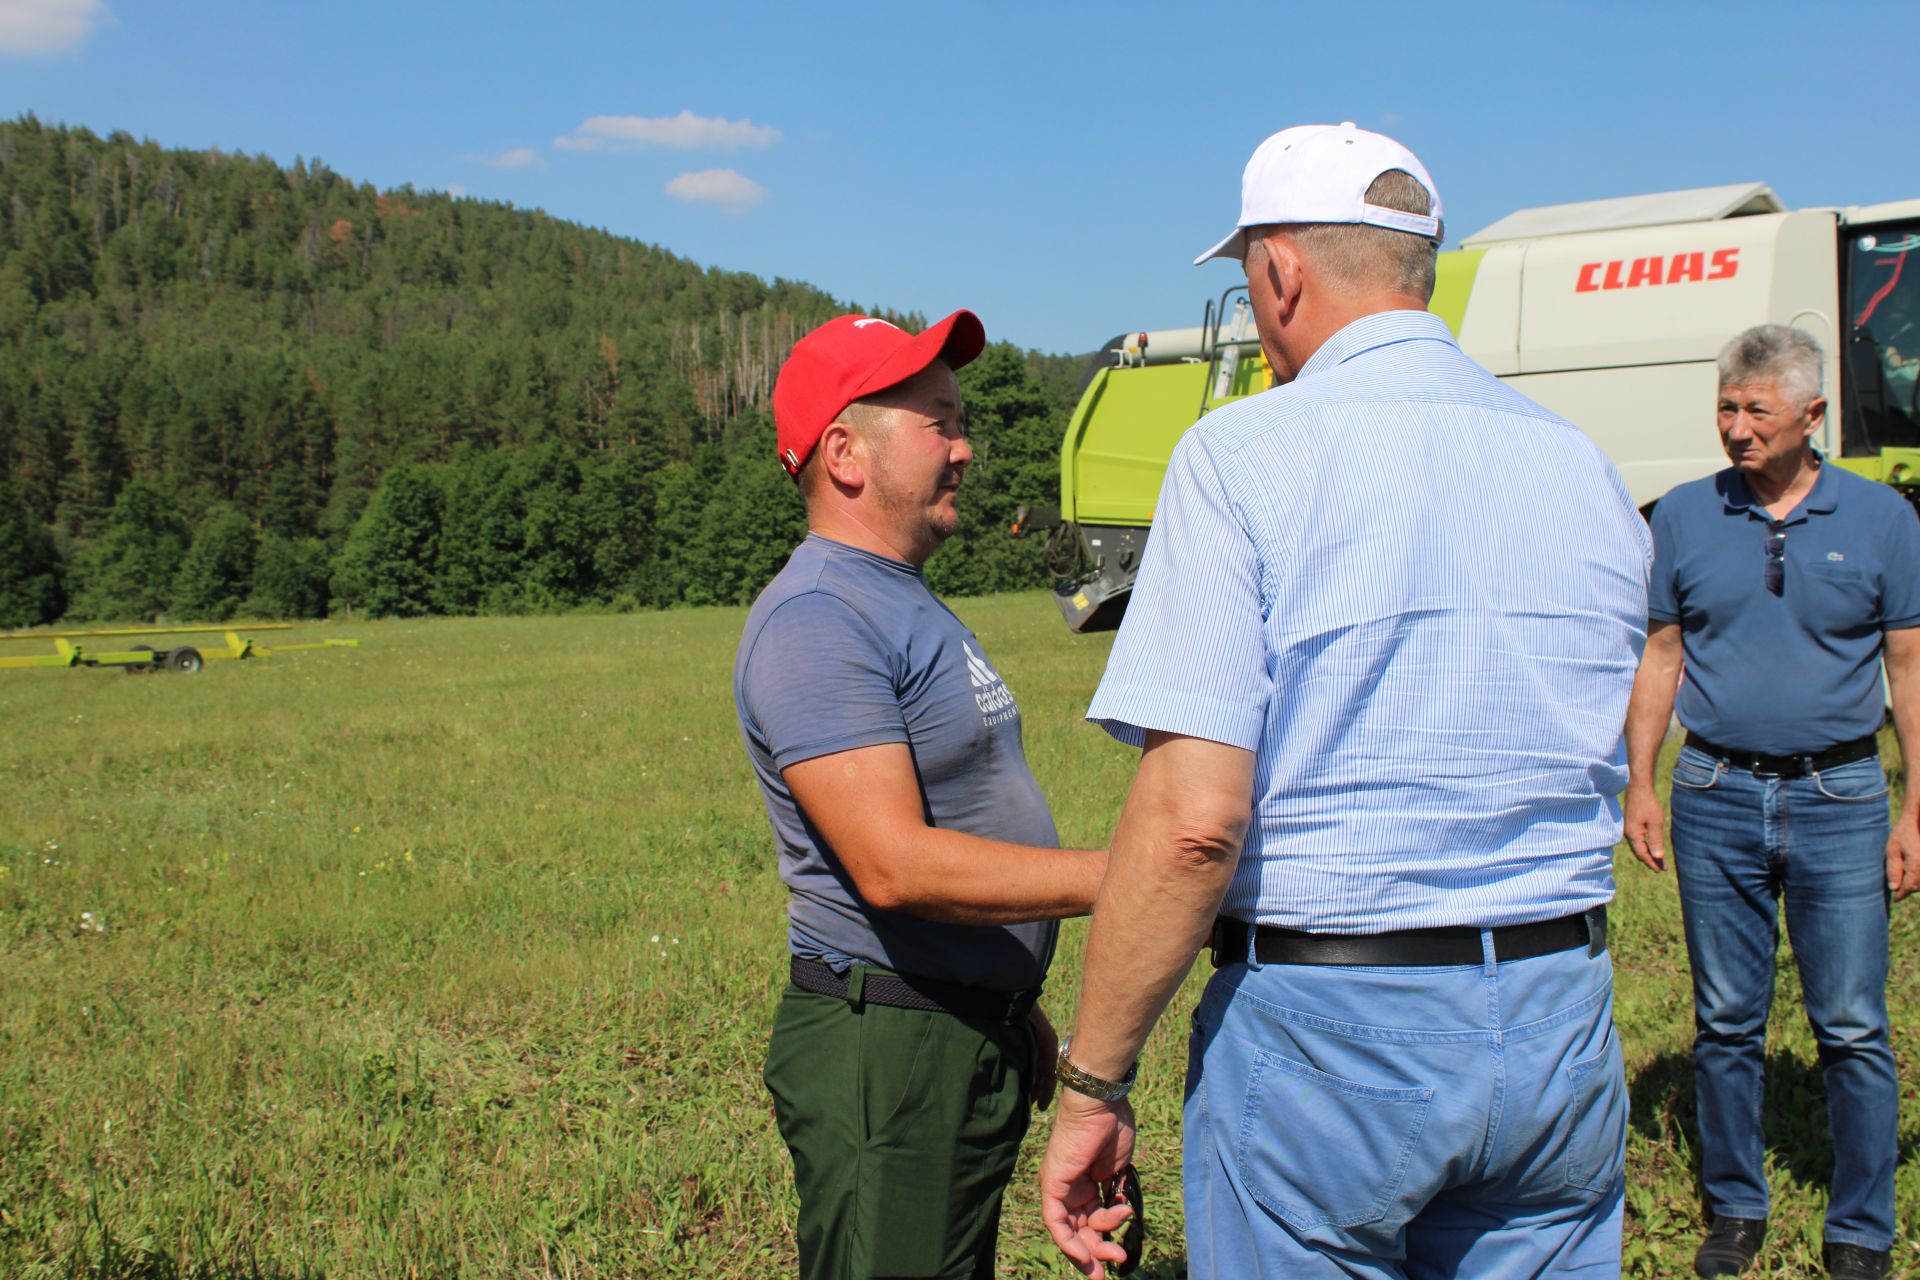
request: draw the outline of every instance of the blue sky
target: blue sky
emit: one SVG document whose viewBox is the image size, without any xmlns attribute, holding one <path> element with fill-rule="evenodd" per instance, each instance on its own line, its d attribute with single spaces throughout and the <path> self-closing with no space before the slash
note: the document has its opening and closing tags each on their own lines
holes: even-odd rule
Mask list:
<svg viewBox="0 0 1920 1280">
<path fill-rule="evenodd" d="M 1174 5 L 593 3 L 293 3 L 289 0 L 0 0 L 0 114 L 128 131 L 170 145 L 319 158 L 356 181 L 466 191 L 656 243 L 702 264 L 808 281 L 859 306 L 883 305 L 936 317 L 963 305 L 980 312 L 991 336 L 1046 350 L 1084 352 L 1119 331 L 1198 323 L 1203 302 L 1239 279 L 1231 264 L 1188 265 L 1235 221 L 1241 165 L 1261 137 L 1288 124 L 1349 119 L 1396 135 L 1419 153 L 1439 184 L 1454 241 L 1518 207 L 1740 181 L 1768 181 L 1792 207 L 1920 197 L 1920 112 L 1911 105 L 1920 11 L 1915 5 L 1316 3 L 1181 9 Z"/>
</svg>

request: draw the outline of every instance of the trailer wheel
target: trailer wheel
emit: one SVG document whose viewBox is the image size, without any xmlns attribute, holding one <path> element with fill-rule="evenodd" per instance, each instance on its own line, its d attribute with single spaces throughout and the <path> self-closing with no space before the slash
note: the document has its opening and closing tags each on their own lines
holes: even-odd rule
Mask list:
<svg viewBox="0 0 1920 1280">
<path fill-rule="evenodd" d="M 204 667 L 204 659 L 198 650 L 190 646 L 182 646 L 172 650 L 166 655 L 165 664 L 167 670 L 183 674 L 191 674 L 199 672 Z"/>
<path fill-rule="evenodd" d="M 154 668 L 154 664 L 150 661 L 126 664 L 122 668 L 127 675 L 136 675 L 151 672 Z M 150 654 L 154 652 L 153 646 L 144 644 L 137 644 L 130 647 L 130 651 Z"/>
</svg>

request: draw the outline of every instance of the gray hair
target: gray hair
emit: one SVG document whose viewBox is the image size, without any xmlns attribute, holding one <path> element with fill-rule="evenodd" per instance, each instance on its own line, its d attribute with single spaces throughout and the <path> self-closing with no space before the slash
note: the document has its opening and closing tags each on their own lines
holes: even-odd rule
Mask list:
<svg viewBox="0 0 1920 1280">
<path fill-rule="evenodd" d="M 1248 253 L 1259 240 L 1277 231 L 1287 232 L 1309 260 L 1336 283 L 1349 288 L 1381 288 L 1430 300 L 1435 282 L 1435 258 L 1445 227 L 1433 238 L 1367 224 L 1273 224 L 1247 229 Z M 1389 169 L 1376 176 L 1366 193 L 1365 202 L 1407 213 L 1426 215 L 1432 211 L 1432 195 L 1420 181 L 1405 170 Z"/>
<path fill-rule="evenodd" d="M 1819 341 L 1802 330 L 1776 324 L 1764 324 L 1747 329 L 1729 342 L 1720 352 L 1717 360 L 1720 387 L 1768 382 L 1805 403 L 1821 395 L 1823 354 Z"/>
</svg>

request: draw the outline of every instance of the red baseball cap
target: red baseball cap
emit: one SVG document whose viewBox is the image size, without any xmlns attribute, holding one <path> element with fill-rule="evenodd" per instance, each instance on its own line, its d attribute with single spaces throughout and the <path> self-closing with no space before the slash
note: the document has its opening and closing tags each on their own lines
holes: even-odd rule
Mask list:
<svg viewBox="0 0 1920 1280">
<path fill-rule="evenodd" d="M 853 315 L 839 316 L 801 337 L 781 368 L 773 394 L 779 460 L 790 474 L 797 474 L 817 444 L 826 427 L 852 402 L 914 377 L 940 358 L 956 371 L 976 358 L 986 343 L 983 324 L 972 312 L 962 309 L 915 336 L 882 319 Z"/>
</svg>

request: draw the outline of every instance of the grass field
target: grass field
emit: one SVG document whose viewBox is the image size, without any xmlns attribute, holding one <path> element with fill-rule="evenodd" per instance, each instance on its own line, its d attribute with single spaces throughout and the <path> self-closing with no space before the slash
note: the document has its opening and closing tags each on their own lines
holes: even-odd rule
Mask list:
<svg viewBox="0 0 1920 1280">
<path fill-rule="evenodd" d="M 758 1072 L 784 965 L 783 901 L 766 822 L 734 729 L 728 676 L 741 610 L 629 616 L 354 624 L 362 648 L 211 665 L 196 677 L 61 671 L 0 672 L 0 1276 L 187 1277 L 758 1277 L 792 1272 L 794 1194 Z M 1686 962 L 1672 882 L 1623 859 L 1613 933 L 1631 1096 L 1628 1274 L 1684 1276 L 1702 1224 L 1693 1160 Z M 958 602 L 1023 706 L 1029 756 L 1068 843 L 1102 844 L 1131 774 L 1132 755 L 1080 721 L 1109 641 L 1070 637 L 1039 594 Z M 1829 1160 L 1820 1080 L 1789 963 L 1782 968 L 1767 1110 L 1776 1217 L 1761 1275 L 1815 1276 Z M 1182 1017 L 1168 1016 L 1150 1045 L 1137 1095 L 1152 1233 L 1147 1276 L 1184 1274 L 1177 1188 Z M 1903 1075 L 1900 1260 L 1919 1244 L 1919 903 L 1896 910 L 1893 1022 Z M 1047 1130 L 1037 1122 L 1007 1212 L 1000 1254 L 1008 1276 L 1064 1275 L 1035 1218 L 1032 1169 Z M 1084 930 L 1069 925 L 1047 1004 L 1068 1015 Z"/>
</svg>

